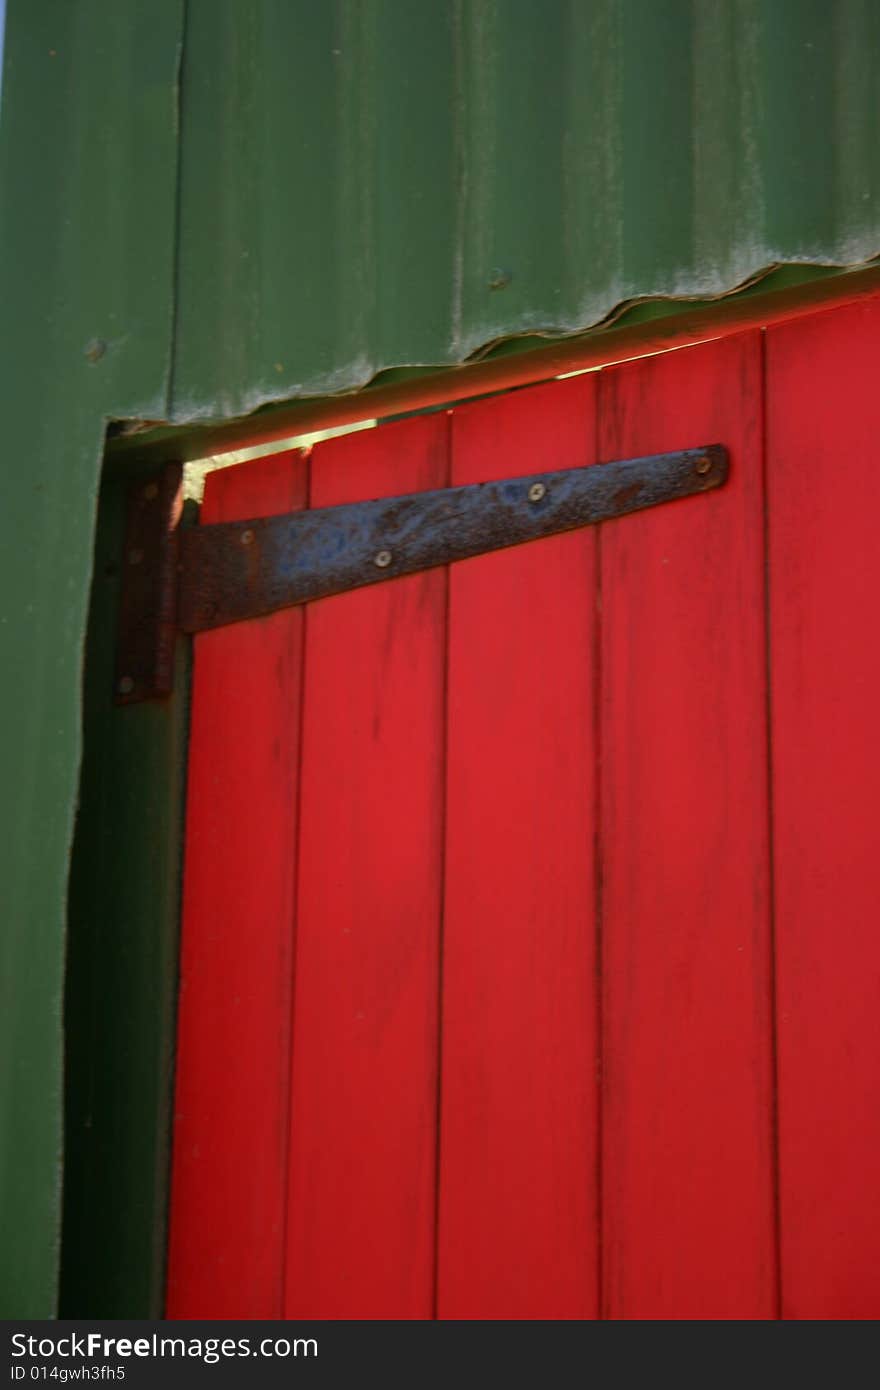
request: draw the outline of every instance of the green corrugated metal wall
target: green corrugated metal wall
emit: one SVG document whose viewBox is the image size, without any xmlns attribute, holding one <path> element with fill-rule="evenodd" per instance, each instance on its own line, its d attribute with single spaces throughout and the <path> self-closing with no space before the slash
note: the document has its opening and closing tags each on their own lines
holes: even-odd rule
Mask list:
<svg viewBox="0 0 880 1390">
<path fill-rule="evenodd" d="M 80 752 L 80 670 L 102 439 L 109 418 L 215 420 L 275 400 L 353 389 L 395 366 L 455 364 L 511 335 L 581 331 L 642 296 L 715 297 L 779 262 L 855 265 L 880 253 L 880 9 L 873 0 L 282 0 L 9 0 L 0 137 L 0 277 L 4 339 L 0 632 L 3 645 L 0 999 L 0 1312 L 41 1316 L 55 1308 L 61 1144 L 61 1005 L 66 885 Z"/>
<path fill-rule="evenodd" d="M 4 356 L 0 382 L 2 537 L 0 545 L 0 797 L 0 1305 L 4 1316 L 50 1316 L 56 1303 L 61 1163 L 61 1019 L 66 887 L 80 755 L 80 680 L 96 498 L 106 419 L 121 412 L 161 416 L 166 410 L 173 322 L 178 132 L 177 84 L 183 3 L 116 3 L 112 0 L 8 0 L 0 133 L 0 313 Z"/>
<path fill-rule="evenodd" d="M 246 411 L 271 398 L 355 388 L 393 364 L 457 363 L 497 339 L 525 332 L 570 332 L 600 321 L 626 299 L 655 295 L 715 296 L 782 261 L 860 262 L 879 253 L 880 7 L 868 0 L 442 0 L 339 0 L 325 4 L 191 0 L 184 73 L 179 302 L 172 403 L 180 416 Z"/>
</svg>

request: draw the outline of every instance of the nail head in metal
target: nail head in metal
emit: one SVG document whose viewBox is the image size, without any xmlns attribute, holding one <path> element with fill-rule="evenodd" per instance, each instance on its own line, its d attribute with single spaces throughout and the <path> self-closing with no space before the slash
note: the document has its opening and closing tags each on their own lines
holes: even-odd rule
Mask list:
<svg viewBox="0 0 880 1390">
<path fill-rule="evenodd" d="M 254 532 L 250 529 L 246 529 L 241 534 L 240 540 L 242 545 L 246 546 L 252 544 L 254 540 Z"/>
<path fill-rule="evenodd" d="M 386 568 L 391 564 L 392 558 L 391 551 L 382 549 L 374 556 L 374 564 L 380 568 Z"/>
<path fill-rule="evenodd" d="M 541 483 L 533 483 L 528 490 L 528 500 L 533 503 L 540 501 L 546 495 L 546 486 Z"/>
<path fill-rule="evenodd" d="M 143 490 L 143 497 L 147 500 L 154 500 L 158 495 L 158 485 L 155 483 L 148 483 Z"/>
<path fill-rule="evenodd" d="M 132 549 L 128 555 L 128 560 L 131 565 L 139 565 L 142 561 L 144 557 L 143 555 L 143 551 L 139 549 Z"/>
<path fill-rule="evenodd" d="M 502 290 L 510 285 L 512 278 L 512 272 L 498 266 L 491 271 L 488 287 L 492 290 Z"/>
<path fill-rule="evenodd" d="M 119 693 L 125 695 L 133 692 L 135 683 L 133 679 L 129 676 L 124 676 L 119 679 L 118 686 Z"/>
<path fill-rule="evenodd" d="M 712 467 L 712 461 L 709 457 L 703 456 L 696 461 L 695 470 L 699 475 L 705 475 L 709 473 Z"/>
</svg>

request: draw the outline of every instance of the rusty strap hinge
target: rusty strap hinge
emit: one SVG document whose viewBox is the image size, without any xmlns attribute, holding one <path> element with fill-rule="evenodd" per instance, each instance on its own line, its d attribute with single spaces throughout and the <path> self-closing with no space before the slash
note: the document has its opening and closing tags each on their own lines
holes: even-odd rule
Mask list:
<svg viewBox="0 0 880 1390">
<path fill-rule="evenodd" d="M 174 630 L 193 633 L 264 615 L 294 605 L 596 523 L 719 487 L 726 479 L 729 461 L 724 446 L 712 445 L 684 451 L 277 516 L 178 529 L 180 469 L 171 465 L 154 480 L 135 484 L 130 496 L 116 675 L 116 698 L 125 704 L 170 692 Z"/>
</svg>

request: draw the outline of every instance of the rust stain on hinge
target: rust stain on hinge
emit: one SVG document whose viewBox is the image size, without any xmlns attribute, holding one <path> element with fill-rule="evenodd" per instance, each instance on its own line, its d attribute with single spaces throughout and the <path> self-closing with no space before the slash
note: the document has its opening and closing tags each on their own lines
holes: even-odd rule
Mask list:
<svg viewBox="0 0 880 1390">
<path fill-rule="evenodd" d="M 597 523 L 719 487 L 727 477 L 727 452 L 720 444 L 695 449 L 378 500 L 242 521 L 217 523 L 188 530 L 181 539 L 180 624 L 185 631 L 195 632 L 253 618 L 295 605 Z"/>
<path fill-rule="evenodd" d="M 211 524 L 179 532 L 181 468 L 173 464 L 154 480 L 136 484 L 130 495 L 116 681 L 116 700 L 127 704 L 171 692 L 175 630 L 194 633 L 274 613 L 278 610 L 602 522 L 719 488 L 728 475 L 728 450 L 716 444 L 675 452 L 283 515 Z"/>
</svg>

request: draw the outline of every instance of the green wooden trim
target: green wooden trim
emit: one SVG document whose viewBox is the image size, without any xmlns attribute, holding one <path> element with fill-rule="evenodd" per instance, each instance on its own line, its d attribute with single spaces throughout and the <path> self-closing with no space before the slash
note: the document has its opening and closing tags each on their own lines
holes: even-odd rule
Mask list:
<svg viewBox="0 0 880 1390">
<path fill-rule="evenodd" d="M 65 1170 L 60 1312 L 63 1317 L 150 1318 L 162 1315 L 167 1184 L 177 959 L 177 941 L 187 714 L 187 645 L 180 642 L 174 695 L 167 700 L 120 708 L 112 702 L 115 630 L 126 489 L 131 473 L 108 475 L 101 492 L 84 685 L 84 753 L 70 887 L 65 1026 L 66 1041 Z"/>
</svg>

